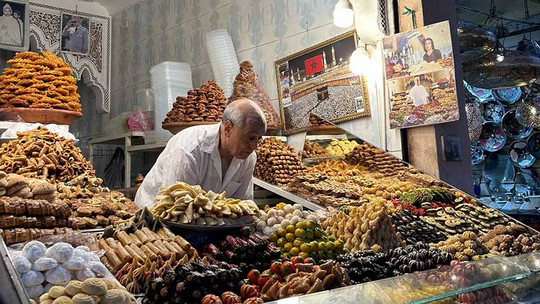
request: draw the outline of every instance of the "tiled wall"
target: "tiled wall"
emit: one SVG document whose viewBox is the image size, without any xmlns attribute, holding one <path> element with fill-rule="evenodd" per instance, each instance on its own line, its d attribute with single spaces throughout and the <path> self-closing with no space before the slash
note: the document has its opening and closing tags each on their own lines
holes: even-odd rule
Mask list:
<svg viewBox="0 0 540 304">
<path fill-rule="evenodd" d="M 253 62 L 261 83 L 277 108 L 277 92 L 274 65 L 276 60 L 350 30 L 334 27 L 332 17 L 333 9 L 337 0 L 149 0 L 145 0 L 113 16 L 112 21 L 113 54 L 112 59 L 112 87 L 111 118 L 125 111 L 130 111 L 136 89 L 151 87 L 149 69 L 154 65 L 162 61 L 179 61 L 188 62 L 192 68 L 194 87 L 200 86 L 203 82 L 214 78 L 205 46 L 205 34 L 213 30 L 222 28 L 227 29 L 233 39 L 239 62 L 246 60 Z"/>
</svg>

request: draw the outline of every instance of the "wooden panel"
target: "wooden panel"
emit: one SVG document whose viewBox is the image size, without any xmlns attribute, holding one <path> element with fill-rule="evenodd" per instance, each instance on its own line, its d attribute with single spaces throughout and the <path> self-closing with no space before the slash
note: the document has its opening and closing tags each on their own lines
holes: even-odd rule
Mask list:
<svg viewBox="0 0 540 304">
<path fill-rule="evenodd" d="M 435 137 L 435 128 L 432 126 L 426 126 L 413 128 L 407 130 L 409 161 L 413 165 L 431 176 L 439 178 L 439 167 L 437 155 L 437 149 Z"/>
</svg>

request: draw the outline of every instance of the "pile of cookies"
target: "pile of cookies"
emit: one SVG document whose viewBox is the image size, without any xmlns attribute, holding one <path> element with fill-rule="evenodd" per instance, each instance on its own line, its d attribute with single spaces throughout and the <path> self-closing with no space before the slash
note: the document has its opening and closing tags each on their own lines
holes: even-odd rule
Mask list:
<svg viewBox="0 0 540 304">
<path fill-rule="evenodd" d="M 66 228 L 62 227 L 60 228 L 46 229 L 28 228 L 0 229 L 0 237 L 3 238 L 4 242 L 8 245 L 19 243 L 27 242 L 51 235 L 60 235 L 69 233 L 74 231 L 70 228 Z"/>
<path fill-rule="evenodd" d="M 302 157 L 305 158 L 313 158 L 324 157 L 328 156 L 328 154 L 326 150 L 319 144 L 306 139 L 304 145 L 304 147 L 302 153 Z"/>
<path fill-rule="evenodd" d="M 468 231 L 461 234 L 452 236 L 446 240 L 434 244 L 434 248 L 435 247 L 443 251 L 448 252 L 454 255 L 455 259 L 462 261 L 477 260 L 488 256 L 483 256 L 489 253 L 489 250 L 478 236 L 476 233 Z"/>
<path fill-rule="evenodd" d="M 239 74 L 235 77 L 233 92 L 230 98 L 229 97 L 230 102 L 243 98 L 247 98 L 257 103 L 263 111 L 265 115 L 268 129 L 280 129 L 280 117 L 273 106 L 269 97 L 264 91 L 257 79 L 257 75 L 254 71 L 252 62 L 245 61 L 240 64 L 240 69 Z"/>
<path fill-rule="evenodd" d="M 188 91 L 187 98 L 179 96 L 177 97 L 172 109 L 168 113 L 163 123 L 182 122 L 220 122 L 223 116 L 223 112 L 227 105 L 224 92 L 214 80 L 210 80 L 202 85 L 199 89 L 196 88 Z"/>
<path fill-rule="evenodd" d="M 56 191 L 56 186 L 44 180 L 29 178 L 27 178 L 21 175 L 13 174 L 6 174 L 2 171 L 0 171 L 0 197 L 3 195 L 10 197 L 31 198 L 38 200 L 44 200 L 52 202 L 56 199 L 57 192 Z"/>
<path fill-rule="evenodd" d="M 365 143 L 361 143 L 354 148 L 350 153 L 346 155 L 346 161 L 351 164 L 359 164 L 371 170 L 379 172 L 387 176 L 393 176 L 400 172 L 404 172 L 406 168 L 402 161 L 380 149 L 376 148 Z"/>
<path fill-rule="evenodd" d="M 289 183 L 297 174 L 304 172 L 306 168 L 295 151 L 293 147 L 286 145 L 278 139 L 274 137 L 271 137 L 260 140 L 256 151 L 257 155 L 257 161 L 254 172 L 254 176 L 276 185 L 285 184 Z"/>
<path fill-rule="evenodd" d="M 68 226 L 68 218 L 71 214 L 71 210 L 65 203 L 58 201 L 51 203 L 46 201 L 23 199 L 15 197 L 13 198 L 2 197 L 0 200 L 0 229 L 19 228 L 47 228 Z"/>
<path fill-rule="evenodd" d="M 417 216 L 412 214 L 407 210 L 403 210 L 392 214 L 392 223 L 396 228 L 402 239 L 406 241 L 407 245 L 411 245 L 418 242 L 433 243 L 445 240 L 446 236 L 439 230 L 423 221 Z"/>
<path fill-rule="evenodd" d="M 44 51 L 42 55 L 32 52 L 21 52 L 16 54 L 14 58 L 7 61 L 12 67 L 4 69 L 3 73 L 0 77 L 0 107 L 19 107 L 42 108 L 50 108 L 81 112 L 82 108 L 79 100 L 80 96 L 77 92 L 76 80 L 72 75 L 72 70 L 69 65 L 59 57 L 50 52 Z"/>
<path fill-rule="evenodd" d="M 65 287 L 59 286 L 54 286 L 46 293 L 39 297 L 39 302 L 42 304 L 50 304 L 54 303 L 59 304 L 86 304 L 91 303 L 114 304 L 135 304 L 136 300 L 131 293 L 128 292 L 113 279 L 97 278 L 89 278 L 81 282 L 81 281 L 74 280 L 69 282 Z"/>
<path fill-rule="evenodd" d="M 480 238 L 491 251 L 492 252 L 498 253 L 504 256 L 512 256 L 540 250 L 540 235 L 531 235 L 528 230 L 528 229 L 518 224 L 511 223 L 510 225 L 497 225 L 486 234 L 480 237 Z"/>
<path fill-rule="evenodd" d="M 43 127 L 39 127 L 36 129 L 17 133 L 18 138 L 7 143 L 2 144 L 0 148 L 0 171 L 22 175 L 28 177 L 46 179 L 53 183 L 68 181 L 84 173 L 87 173 L 93 176 L 95 172 L 92 166 L 83 156 L 80 149 L 75 146 L 73 140 L 68 140 L 53 133 Z"/>
</svg>

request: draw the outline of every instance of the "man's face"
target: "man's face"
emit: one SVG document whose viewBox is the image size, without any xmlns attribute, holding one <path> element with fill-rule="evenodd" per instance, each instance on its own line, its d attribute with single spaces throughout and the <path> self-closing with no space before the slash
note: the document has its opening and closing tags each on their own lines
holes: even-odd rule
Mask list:
<svg viewBox="0 0 540 304">
<path fill-rule="evenodd" d="M 429 51 L 433 49 L 433 48 L 431 40 L 427 40 L 426 39 L 425 44 L 426 51 Z"/>
<path fill-rule="evenodd" d="M 20 17 L 18 13 L 16 11 L 14 14 L 13 12 L 13 16 L 15 19 L 19 19 Z"/>
<path fill-rule="evenodd" d="M 420 84 L 420 80 L 417 78 L 416 77 L 414 81 L 416 85 L 419 85 Z"/>
<path fill-rule="evenodd" d="M 236 158 L 241 159 L 246 159 L 251 153 L 257 149 L 257 145 L 260 138 L 264 135 L 264 131 L 262 127 L 258 126 L 253 120 L 248 120 L 244 128 L 234 127 L 230 121 L 225 122 L 225 135 L 227 138 L 227 144 L 231 154 Z"/>
<path fill-rule="evenodd" d="M 11 16 L 12 14 L 11 8 L 7 7 L 6 6 L 3 10 L 3 15 L 7 16 Z"/>
</svg>

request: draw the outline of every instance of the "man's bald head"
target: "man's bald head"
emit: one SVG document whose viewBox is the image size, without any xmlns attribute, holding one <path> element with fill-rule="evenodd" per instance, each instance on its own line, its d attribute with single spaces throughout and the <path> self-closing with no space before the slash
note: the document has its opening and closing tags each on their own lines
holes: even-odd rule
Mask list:
<svg viewBox="0 0 540 304">
<path fill-rule="evenodd" d="M 230 121 L 234 127 L 243 128 L 247 125 L 253 126 L 261 129 L 259 130 L 264 130 L 263 135 L 266 131 L 267 125 L 266 119 L 264 113 L 257 103 L 251 100 L 247 99 L 239 99 L 230 103 L 226 108 L 223 115 L 222 124 L 228 121 Z"/>
</svg>

